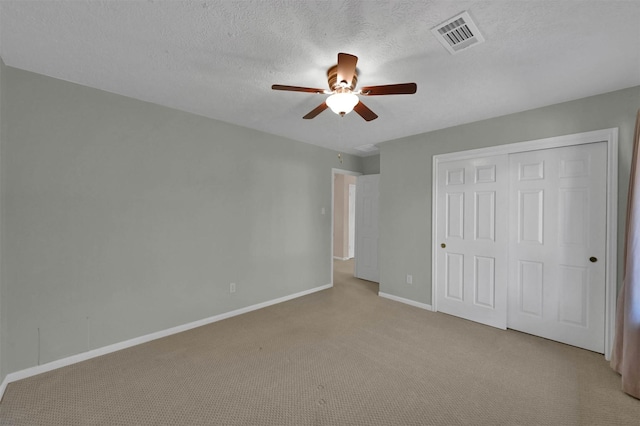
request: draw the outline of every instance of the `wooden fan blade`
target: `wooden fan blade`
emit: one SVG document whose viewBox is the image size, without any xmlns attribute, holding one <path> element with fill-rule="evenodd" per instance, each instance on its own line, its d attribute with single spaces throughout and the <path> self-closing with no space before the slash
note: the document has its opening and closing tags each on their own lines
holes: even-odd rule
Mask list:
<svg viewBox="0 0 640 426">
<path fill-rule="evenodd" d="M 337 83 L 346 82 L 347 86 L 351 87 L 354 76 L 356 72 L 356 66 L 358 59 L 356 56 L 344 53 L 338 53 L 337 72 Z"/>
<path fill-rule="evenodd" d="M 381 95 L 412 94 L 416 93 L 417 89 L 416 83 L 405 83 L 401 84 L 397 84 L 374 86 L 363 87 L 360 91 L 362 95 L 370 96 Z"/>
<path fill-rule="evenodd" d="M 326 90 L 322 89 L 312 88 L 293 86 L 284 85 L 280 85 L 274 84 L 271 89 L 276 90 L 291 91 L 300 92 L 320 94 L 324 94 Z"/>
<path fill-rule="evenodd" d="M 376 114 L 360 101 L 354 108 L 354 111 L 360 115 L 366 121 L 371 121 L 379 117 Z"/>
<path fill-rule="evenodd" d="M 304 116 L 303 119 L 312 119 L 328 108 L 327 104 L 324 102 L 317 107 Z"/>
</svg>

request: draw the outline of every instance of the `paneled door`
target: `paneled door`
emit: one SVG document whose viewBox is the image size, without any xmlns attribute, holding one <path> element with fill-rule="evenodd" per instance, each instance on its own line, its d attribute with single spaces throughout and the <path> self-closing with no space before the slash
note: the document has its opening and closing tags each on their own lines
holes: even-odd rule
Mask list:
<svg viewBox="0 0 640 426">
<path fill-rule="evenodd" d="M 499 328 L 506 329 L 507 307 L 507 227 L 503 225 L 508 221 L 507 208 L 507 155 L 452 161 L 439 164 L 437 171 L 438 190 L 436 236 L 436 265 L 437 307 L 439 311 Z"/>
<path fill-rule="evenodd" d="M 507 327 L 602 353 L 604 349 L 606 223 L 607 147 L 605 142 L 511 154 L 509 158 L 510 180 L 509 200 L 510 221 L 508 311 Z"/>
<path fill-rule="evenodd" d="M 380 174 L 370 175 L 358 176 L 356 182 L 355 235 L 356 239 L 355 254 L 355 262 L 354 275 L 359 278 L 375 282 L 379 282 L 378 258 L 378 237 L 379 233 L 378 224 L 379 196 L 379 184 Z"/>
<path fill-rule="evenodd" d="M 355 213 L 356 195 L 355 197 L 356 189 L 356 184 L 348 184 L 348 191 L 348 253 L 347 257 L 350 259 L 355 257 Z"/>
</svg>

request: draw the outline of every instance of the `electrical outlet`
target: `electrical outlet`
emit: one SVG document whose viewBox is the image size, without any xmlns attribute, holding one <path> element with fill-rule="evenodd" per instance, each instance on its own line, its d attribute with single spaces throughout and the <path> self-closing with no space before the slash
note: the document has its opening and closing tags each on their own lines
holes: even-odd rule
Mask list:
<svg viewBox="0 0 640 426">
<path fill-rule="evenodd" d="M 407 284 L 411 284 L 413 283 L 413 279 L 412 275 L 406 275 L 406 282 Z"/>
<path fill-rule="evenodd" d="M 230 283 L 230 285 L 229 289 L 230 293 L 235 293 L 236 291 L 236 283 Z"/>
</svg>

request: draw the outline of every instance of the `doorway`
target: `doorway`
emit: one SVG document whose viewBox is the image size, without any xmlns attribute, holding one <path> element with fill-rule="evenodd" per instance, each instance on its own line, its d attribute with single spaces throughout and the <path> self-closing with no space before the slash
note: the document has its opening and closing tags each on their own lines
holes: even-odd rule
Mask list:
<svg viewBox="0 0 640 426">
<path fill-rule="evenodd" d="M 354 268 L 355 246 L 355 208 L 356 186 L 356 179 L 361 173 L 338 169 L 332 169 L 332 206 L 331 217 L 332 221 L 331 230 L 332 233 L 331 238 L 331 276 L 333 281 L 335 269 L 334 266 L 335 261 L 340 263 L 342 273 L 347 268 L 349 273 L 353 275 Z"/>
</svg>

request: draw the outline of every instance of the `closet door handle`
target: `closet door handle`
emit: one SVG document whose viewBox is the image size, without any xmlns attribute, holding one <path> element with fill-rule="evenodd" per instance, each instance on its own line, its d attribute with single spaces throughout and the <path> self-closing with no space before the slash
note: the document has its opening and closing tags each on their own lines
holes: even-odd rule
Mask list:
<svg viewBox="0 0 640 426">
<path fill-rule="evenodd" d="M 440 246 L 442 247 L 440 248 L 446 248 L 446 244 L 444 243 L 443 242 Z"/>
<path fill-rule="evenodd" d="M 598 261 L 598 259 L 597 258 L 592 256 L 592 257 L 589 258 L 590 262 L 594 263 Z"/>
</svg>

